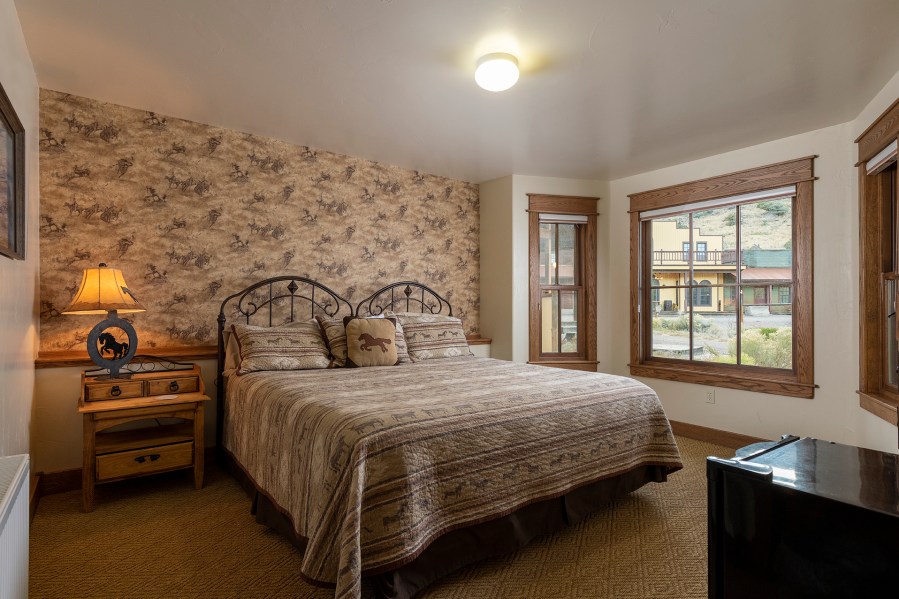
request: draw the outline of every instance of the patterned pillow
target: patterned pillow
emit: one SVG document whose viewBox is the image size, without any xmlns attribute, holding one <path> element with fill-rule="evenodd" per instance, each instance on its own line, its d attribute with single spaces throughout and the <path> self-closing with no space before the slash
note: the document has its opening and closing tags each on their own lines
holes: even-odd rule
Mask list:
<svg viewBox="0 0 899 599">
<path fill-rule="evenodd" d="M 381 318 L 356 318 L 346 317 L 345 323 L 347 346 L 346 366 L 351 367 L 392 366 L 397 364 L 396 331 L 395 319 Z"/>
<path fill-rule="evenodd" d="M 405 313 L 395 313 L 398 320 L 402 324 L 410 357 L 414 361 L 471 355 L 462 324 L 461 320 L 454 317 L 424 313 Z"/>
<path fill-rule="evenodd" d="M 237 324 L 232 325 L 233 336 L 237 338 L 240 351 L 240 362 L 238 374 L 244 374 L 249 372 L 271 370 L 298 370 L 327 368 L 330 364 L 327 347 L 322 337 L 318 323 L 313 319 L 303 322 L 296 322 L 287 327 L 261 327 Z"/>
<path fill-rule="evenodd" d="M 319 324 L 329 347 L 331 357 L 333 361 L 333 366 L 338 367 L 342 367 L 346 365 L 347 353 L 347 341 L 345 327 L 341 318 L 328 318 L 318 317 Z"/>
<path fill-rule="evenodd" d="M 346 365 L 347 351 L 347 340 L 344 319 L 336 318 L 325 318 L 319 317 L 319 322 L 330 349 L 334 367 L 342 367 Z M 396 320 L 396 334 L 395 345 L 398 356 L 397 364 L 404 364 L 413 362 L 409 356 L 402 326 Z"/>
</svg>

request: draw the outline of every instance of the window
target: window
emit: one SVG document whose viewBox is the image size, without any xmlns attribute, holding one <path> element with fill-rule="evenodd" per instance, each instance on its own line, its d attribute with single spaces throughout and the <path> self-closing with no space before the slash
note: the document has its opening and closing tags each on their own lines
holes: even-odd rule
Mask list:
<svg viewBox="0 0 899 599">
<path fill-rule="evenodd" d="M 704 280 L 697 284 L 694 280 L 693 283 L 695 286 L 692 291 L 693 295 L 693 306 L 706 307 L 711 306 L 711 288 L 709 287 L 711 284 L 709 280 Z"/>
<path fill-rule="evenodd" d="M 899 402 L 899 349 L 897 345 L 897 319 L 896 315 L 899 274 L 899 207 L 897 203 L 897 149 L 899 133 L 899 99 L 857 139 L 858 148 L 860 224 L 860 354 L 859 394 L 861 407 L 896 425 Z"/>
<path fill-rule="evenodd" d="M 813 161 L 810 157 L 713 178 L 631 195 L 632 296 L 637 299 L 631 310 L 631 375 L 644 376 L 810 398 L 814 396 L 812 345 L 812 219 Z M 679 247 L 685 258 L 680 264 L 660 259 Z M 653 309 L 659 300 L 667 310 Z"/>
<path fill-rule="evenodd" d="M 707 242 L 697 242 L 696 245 L 697 247 L 695 259 L 696 261 L 701 262 L 707 261 Z"/>
<path fill-rule="evenodd" d="M 775 287 L 777 300 L 777 304 L 789 304 L 791 301 L 791 291 L 789 286 L 781 286 L 779 287 Z"/>
<path fill-rule="evenodd" d="M 596 370 L 596 312 L 595 308 L 596 252 L 596 198 L 590 198 L 529 194 L 530 261 L 529 362 L 579 369 Z"/>
</svg>

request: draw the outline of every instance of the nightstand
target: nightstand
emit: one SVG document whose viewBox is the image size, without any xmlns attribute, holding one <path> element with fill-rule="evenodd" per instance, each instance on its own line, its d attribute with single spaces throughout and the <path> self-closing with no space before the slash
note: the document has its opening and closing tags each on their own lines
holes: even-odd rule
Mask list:
<svg viewBox="0 0 899 599">
<path fill-rule="evenodd" d="M 208 401 L 198 365 L 188 369 L 136 373 L 129 379 L 108 379 L 82 374 L 82 384 L 78 410 L 83 416 L 83 445 L 82 507 L 85 512 L 92 511 L 95 484 L 182 469 L 193 468 L 195 489 L 202 489 L 204 440 L 203 427 L 204 402 Z M 109 431 L 119 425 L 140 422 L 144 425 L 124 430 Z M 161 423 L 161 419 L 180 419 L 175 423 Z"/>
</svg>

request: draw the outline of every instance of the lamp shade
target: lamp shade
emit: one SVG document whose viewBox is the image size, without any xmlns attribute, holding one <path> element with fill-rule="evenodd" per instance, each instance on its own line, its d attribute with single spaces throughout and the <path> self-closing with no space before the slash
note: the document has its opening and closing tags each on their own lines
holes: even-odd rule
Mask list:
<svg viewBox="0 0 899 599">
<path fill-rule="evenodd" d="M 98 268 L 90 268 L 84 270 L 81 284 L 70 304 L 62 313 L 67 314 L 105 314 L 114 310 L 120 313 L 130 313 L 141 312 L 146 310 L 137 300 L 125 283 L 121 270 L 107 267 L 106 264 L 101 263 Z"/>
</svg>

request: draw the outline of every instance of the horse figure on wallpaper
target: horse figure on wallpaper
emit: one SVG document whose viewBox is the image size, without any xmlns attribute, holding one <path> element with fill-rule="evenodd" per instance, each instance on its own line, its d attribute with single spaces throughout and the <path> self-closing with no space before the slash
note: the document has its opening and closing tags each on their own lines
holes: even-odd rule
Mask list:
<svg viewBox="0 0 899 599">
<path fill-rule="evenodd" d="M 118 360 L 122 358 L 128 353 L 129 345 L 127 342 L 119 343 L 111 333 L 105 332 L 99 335 L 98 340 L 100 344 L 100 353 L 102 357 L 107 353 L 112 353 L 112 360 Z"/>
</svg>

